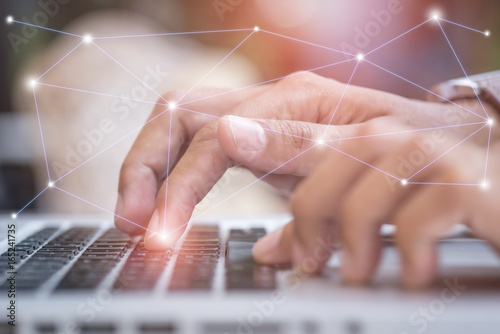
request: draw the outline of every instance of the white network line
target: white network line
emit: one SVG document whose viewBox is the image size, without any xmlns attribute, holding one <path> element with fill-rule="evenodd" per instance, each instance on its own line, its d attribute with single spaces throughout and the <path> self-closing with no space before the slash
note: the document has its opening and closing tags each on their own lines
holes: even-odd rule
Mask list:
<svg viewBox="0 0 500 334">
<path fill-rule="evenodd" d="M 85 42 L 83 41 L 82 41 L 79 43 L 65 55 L 58 61 L 49 68 L 41 75 L 36 79 L 36 81 L 40 80 L 46 74 L 50 71 L 61 62 L 65 59 L 77 49 Z"/>
<path fill-rule="evenodd" d="M 377 167 L 354 156 L 331 145 L 325 143 L 326 146 L 332 150 L 333 150 L 361 163 L 367 166 L 368 167 L 399 181 L 401 181 L 401 179 Z"/>
<path fill-rule="evenodd" d="M 192 91 L 207 77 L 221 64 L 229 57 L 244 43 L 256 32 L 254 31 L 253 31 L 247 36 L 235 47 L 224 57 L 210 70 L 197 82 L 185 93 L 174 103 L 178 103 L 180 102 Z"/>
<path fill-rule="evenodd" d="M 360 61 L 358 61 L 355 66 L 351 74 L 347 83 L 344 87 L 343 91 L 339 100 L 331 116 L 323 134 L 323 137 L 326 133 L 328 128 L 328 126 L 330 126 L 342 102 L 346 92 L 359 65 Z"/>
<path fill-rule="evenodd" d="M 156 232 L 149 229 L 126 218 L 116 214 L 100 206 L 81 197 L 75 194 L 65 190 L 56 186 L 53 186 L 53 188 L 58 190 L 68 195 L 86 203 L 98 209 L 110 214 L 114 215 L 119 218 L 125 221 L 152 233 L 156 234 Z"/>
<path fill-rule="evenodd" d="M 272 174 L 284 166 L 306 153 L 317 145 L 313 145 L 294 156 L 285 162 L 281 164 L 265 174 L 250 183 L 224 199 L 215 205 L 199 214 L 195 217 L 190 219 L 189 221 L 170 232 L 169 235 L 175 232 L 183 227 L 188 225 L 190 222 L 195 221 L 212 210 L 216 208 L 224 203 L 242 192 L 260 181 L 266 177 Z"/>
<path fill-rule="evenodd" d="M 491 142 L 492 131 L 492 127 L 490 125 L 489 130 L 487 145 L 486 152 L 485 166 L 484 171 L 483 184 L 487 182 L 487 175 L 489 159 Z"/>
<path fill-rule="evenodd" d="M 48 181 L 50 181 L 51 177 L 48 161 L 46 150 L 45 142 L 42 128 L 41 119 L 36 95 L 35 86 L 32 87 L 33 93 L 34 103 L 36 112 L 41 141 L 43 151 L 44 161 L 46 166 L 46 170 Z"/>
<path fill-rule="evenodd" d="M 365 59 L 364 61 L 365 61 L 374 66 L 400 79 L 418 88 L 423 90 L 428 93 L 433 95 L 441 99 L 446 102 L 451 104 L 461 109 L 470 113 L 487 121 L 488 119 L 483 116 L 476 113 L 471 110 L 464 107 L 451 100 L 448 99 L 422 86 L 403 77 L 381 66 L 370 61 Z"/>
<path fill-rule="evenodd" d="M 92 44 L 104 54 L 107 56 L 114 62 L 119 66 L 123 68 L 126 72 L 130 74 L 142 84 L 166 103 L 168 103 L 162 95 L 157 92 L 146 83 L 142 80 L 136 75 L 108 53 L 96 44 L 97 43 L 92 42 Z"/>
<path fill-rule="evenodd" d="M 198 34 L 244 31 L 252 31 L 247 37 L 181 97 L 180 101 L 186 96 L 217 67 L 248 39 L 256 31 L 253 29 L 234 29 L 230 30 L 220 30 L 185 32 L 159 34 L 97 37 L 92 40 L 145 37 Z M 305 41 L 288 36 L 264 30 L 259 31 L 283 38 L 328 50 L 352 56 L 354 58 L 348 60 L 330 64 L 312 69 L 307 71 L 313 71 L 347 62 L 356 59 L 356 55 L 351 54 L 321 45 Z M 194 218 L 190 219 L 184 226 L 233 197 L 308 151 L 317 145 L 313 145 L 279 166 L 228 197 L 219 203 Z M 134 130 L 62 176 L 52 182 L 55 183 L 89 162 L 140 129 L 145 125 L 153 121 L 164 114 L 168 108 L 148 121 L 140 127 Z M 435 95 L 473 114 L 486 120 L 485 118 L 457 104 L 442 97 L 411 81 L 369 61 L 367 62 L 417 87 Z M 284 76 L 243 87 L 182 103 L 178 106 L 192 103 L 271 82 L 284 78 Z M 103 53 L 139 81 L 151 91 L 160 97 L 167 105 L 168 101 L 150 87 L 123 65 L 92 41 L 91 43 Z M 45 27 L 35 25 L 24 22 L 14 20 L 11 22 L 30 26 L 71 36 L 81 38 L 85 37 L 74 34 Z M 114 213 L 91 202 L 76 195 L 55 186 L 52 186 L 60 191 L 80 200 L 99 209 L 114 215 Z M 365 56 L 370 54 L 376 51 L 397 39 L 402 37 L 430 21 L 428 20 L 370 51 Z M 330 145 L 326 145 L 329 147 L 387 175 L 398 180 L 398 178 L 334 147 Z M 47 171 L 50 181 L 50 175 L 43 137 L 41 122 L 36 101 L 36 95 L 33 90 L 34 95 L 43 147 Z M 75 47 L 41 75 L 37 80 L 41 78 L 72 53 L 84 42 L 82 41 Z M 40 83 L 42 85 L 88 93 L 113 97 L 118 97 L 112 95 Z M 46 191 L 50 187 L 46 187 L 24 206 L 17 214 L 21 213 L 28 206 Z M 448 23 L 484 34 L 484 32 L 447 20 L 439 19 Z M 475 184 L 456 184 L 438 183 L 408 182 L 408 184 L 432 184 L 455 185 L 477 185 Z M 217 116 L 196 111 L 185 108 L 178 108 L 178 109 L 205 115 L 205 116 L 221 118 Z M 485 170 L 485 179 L 487 167 L 491 136 L 491 127 L 490 127 Z M 464 69 L 444 31 L 440 25 L 441 29 L 454 53 L 465 74 L 466 74 Z M 486 126 L 486 124 L 458 144 L 446 152 L 445 154 L 478 132 Z M 348 83 L 344 89 L 343 96 L 359 64 L 359 60 L 352 73 Z M 142 228 L 147 229 L 136 223 L 128 220 L 123 217 L 118 217 Z M 483 123 L 472 123 L 468 124 L 462 124 L 448 127 L 454 127 L 478 124 Z M 411 178 L 437 160 L 442 156 L 432 162 L 410 177 Z M 158 105 L 160 103 L 153 103 L 148 101 L 136 100 L 135 101 Z M 411 130 L 412 132 L 430 130 L 430 129 L 419 129 Z M 171 139 L 171 123 L 170 121 L 169 138 L 169 146 Z M 351 139 L 362 138 L 360 137 L 344 138 L 344 140 Z M 170 110 L 170 119 L 172 119 L 172 114 L 173 110 Z M 270 129 L 264 129 L 270 131 L 277 132 Z M 340 100 L 336 109 L 337 110 L 340 104 Z M 157 231 L 149 231 L 155 234 Z M 117 98 L 126 99 L 122 97 Z"/>
<path fill-rule="evenodd" d="M 318 44 L 302 40 L 292 37 L 277 33 L 265 30 L 259 30 L 262 32 L 276 36 L 287 39 L 291 40 L 308 45 L 313 46 L 320 48 L 338 53 L 340 53 L 347 56 L 351 56 L 355 58 L 357 55 L 352 54 L 336 49 L 328 47 Z"/>
<path fill-rule="evenodd" d="M 457 61 L 460 67 L 468 82 L 471 83 L 471 81 L 463 66 L 463 65 L 458 56 L 448 37 L 441 24 L 438 19 L 438 24 L 447 42 Z M 477 90 L 473 89 L 475 96 L 479 103 L 487 118 L 489 118 L 488 112 L 487 111 L 478 95 Z"/>
<path fill-rule="evenodd" d="M 254 31 L 254 28 L 246 28 L 242 29 L 216 30 L 197 31 L 185 32 L 179 32 L 163 33 L 143 34 L 133 35 L 111 36 L 97 37 L 93 37 L 93 40 L 120 39 L 137 38 L 156 37 L 177 36 L 181 35 L 183 36 L 187 35 L 200 34 L 225 33 L 230 32 L 235 32 Z"/>
<path fill-rule="evenodd" d="M 66 90 L 82 93 L 92 94 L 95 95 L 120 99 L 120 100 L 124 100 L 138 102 L 148 104 L 163 106 L 168 106 L 168 104 L 164 103 L 153 102 L 148 100 L 134 99 L 136 98 L 115 95 L 97 92 L 81 89 L 70 87 L 55 85 L 41 82 L 37 82 L 36 85 L 45 86 L 53 88 L 61 89 Z"/>
<path fill-rule="evenodd" d="M 165 191 L 164 212 L 164 220 L 163 225 L 164 223 L 163 230 L 166 230 L 167 213 L 168 191 L 170 175 L 171 152 L 172 132 L 172 125 L 174 108 L 170 108 L 169 111 L 169 123 L 168 142 L 167 163 L 167 169 L 165 181 L 164 180 L 165 186 Z"/>
<path fill-rule="evenodd" d="M 146 125 L 152 122 L 163 115 L 168 109 L 167 109 L 150 119 L 140 126 L 133 130 L 110 145 L 86 160 L 79 165 L 75 167 L 71 170 L 67 172 L 52 182 L 56 183 L 85 165 L 93 160 L 108 150 L 113 147 L 127 138 L 131 135 L 140 130 Z"/>
<path fill-rule="evenodd" d="M 177 106 L 182 106 L 188 104 L 194 103 L 208 99 L 209 99 L 235 92 L 270 83 L 286 78 L 298 75 L 302 72 L 313 72 L 330 67 L 356 60 L 356 58 L 352 58 L 350 59 L 344 60 L 317 67 L 286 75 L 267 80 L 242 87 L 233 89 L 223 92 L 192 100 L 180 104 Z"/>
<path fill-rule="evenodd" d="M 426 128 L 414 129 L 405 130 L 392 132 L 388 132 L 376 134 L 356 136 L 331 139 L 326 140 L 327 143 L 350 140 L 370 138 L 377 137 L 395 135 L 401 134 L 421 132 L 433 130 L 439 130 L 453 128 L 463 127 L 475 125 L 482 125 L 489 124 L 486 122 L 475 122 L 473 123 L 469 123 L 453 125 L 443 126 L 439 126 Z"/>
<path fill-rule="evenodd" d="M 439 21 L 443 21 L 447 23 L 449 23 L 456 26 L 467 29 L 472 31 L 477 32 L 484 35 L 485 33 L 484 31 L 480 31 L 480 30 L 463 25 L 443 18 L 439 18 L 438 22 Z"/>
<path fill-rule="evenodd" d="M 407 31 L 386 42 L 365 54 L 365 57 L 382 48 L 393 42 L 406 35 L 424 25 L 433 19 L 428 19 L 428 20 L 423 22 Z"/>
<path fill-rule="evenodd" d="M 474 135 L 486 127 L 487 127 L 487 124 L 483 125 L 483 126 L 476 130 L 471 134 L 447 150 L 429 163 L 409 177 L 408 176 L 407 181 L 411 179 L 433 164 L 451 151 L 469 139 Z"/>
</svg>

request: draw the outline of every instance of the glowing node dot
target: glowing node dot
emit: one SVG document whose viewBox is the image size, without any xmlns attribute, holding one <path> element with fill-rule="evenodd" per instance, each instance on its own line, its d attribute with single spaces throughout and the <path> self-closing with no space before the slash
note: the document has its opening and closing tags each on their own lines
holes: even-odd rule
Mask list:
<svg viewBox="0 0 500 334">
<path fill-rule="evenodd" d="M 261 29 L 257 26 L 255 26 L 254 29 L 255 32 L 259 31 Z"/>
<path fill-rule="evenodd" d="M 402 179 L 401 182 L 402 185 L 405 186 L 407 185 L 408 181 L 406 179 Z"/>
<path fill-rule="evenodd" d="M 363 54 L 359 54 L 355 57 L 359 60 L 357 61 L 362 61 L 364 59 L 364 55 Z"/>
<path fill-rule="evenodd" d="M 83 38 L 83 39 L 85 43 L 89 43 L 92 42 L 92 36 L 90 35 L 85 35 Z"/>
<path fill-rule="evenodd" d="M 168 105 L 171 111 L 172 110 L 173 110 L 177 107 L 175 102 L 170 102 Z"/>
<path fill-rule="evenodd" d="M 49 183 L 48 181 L 48 187 L 51 188 L 55 185 L 54 184 L 51 180 Z"/>
<path fill-rule="evenodd" d="M 489 186 L 488 182 L 484 181 L 486 182 L 484 182 L 481 184 L 481 188 L 485 190 L 489 188 Z"/>
<path fill-rule="evenodd" d="M 11 24 L 14 20 L 15 19 L 11 16 L 7 16 L 6 18 L 6 22 L 7 24 Z"/>
<path fill-rule="evenodd" d="M 485 37 L 486 36 L 490 36 L 490 31 L 488 30 L 484 32 Z"/>
<path fill-rule="evenodd" d="M 162 233 L 163 234 L 159 234 L 160 239 L 162 240 L 166 240 L 167 236 L 166 235 Z"/>
<path fill-rule="evenodd" d="M 37 81 L 33 79 L 29 81 L 29 85 L 32 87 L 36 86 L 37 82 Z"/>
<path fill-rule="evenodd" d="M 324 144 L 324 140 L 323 139 L 319 139 L 318 141 L 317 139 L 317 144 L 321 145 Z"/>
<path fill-rule="evenodd" d="M 488 125 L 492 126 L 493 124 L 494 126 L 494 119 L 488 119 L 488 123 L 487 121 Z"/>
<path fill-rule="evenodd" d="M 436 14 L 435 14 L 431 17 L 435 20 L 439 20 L 439 16 Z"/>
<path fill-rule="evenodd" d="M 13 213 L 11 215 L 12 219 L 16 219 L 17 218 L 17 214 Z"/>
</svg>

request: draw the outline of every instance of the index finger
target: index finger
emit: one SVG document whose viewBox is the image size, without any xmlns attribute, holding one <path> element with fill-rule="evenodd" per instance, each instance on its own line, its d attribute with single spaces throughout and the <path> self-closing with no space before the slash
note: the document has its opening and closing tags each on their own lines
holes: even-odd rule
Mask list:
<svg viewBox="0 0 500 334">
<path fill-rule="evenodd" d="M 191 101 L 201 100 L 197 102 L 186 101 L 174 109 L 179 109 L 172 113 L 173 105 L 165 104 L 162 99 L 153 111 L 142 129 L 124 161 L 120 173 L 115 221 L 116 227 L 130 234 L 140 234 L 144 232 L 153 210 L 157 193 L 169 170 L 176 164 L 186 147 L 199 129 L 215 118 L 216 119 L 232 111 L 242 101 L 246 100 L 259 93 L 264 87 L 256 87 L 248 90 L 231 92 L 226 89 L 202 89 L 190 94 Z M 164 95 L 165 100 L 175 103 L 184 93 L 179 91 Z"/>
</svg>

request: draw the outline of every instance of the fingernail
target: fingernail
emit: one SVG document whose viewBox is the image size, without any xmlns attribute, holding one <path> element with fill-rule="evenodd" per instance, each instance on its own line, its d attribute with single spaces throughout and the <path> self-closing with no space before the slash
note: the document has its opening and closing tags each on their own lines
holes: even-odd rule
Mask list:
<svg viewBox="0 0 500 334">
<path fill-rule="evenodd" d="M 279 243 L 283 229 L 284 228 L 280 228 L 266 235 L 260 239 L 254 244 L 252 252 L 254 258 L 259 262 L 267 263 L 272 262 L 274 263 L 274 258 L 278 249 Z"/>
<path fill-rule="evenodd" d="M 235 144 L 239 149 L 247 151 L 261 151 L 265 148 L 266 142 L 266 135 L 264 130 L 261 125 L 256 122 L 249 120 L 245 118 L 234 116 L 228 116 L 229 123 Z"/>
</svg>

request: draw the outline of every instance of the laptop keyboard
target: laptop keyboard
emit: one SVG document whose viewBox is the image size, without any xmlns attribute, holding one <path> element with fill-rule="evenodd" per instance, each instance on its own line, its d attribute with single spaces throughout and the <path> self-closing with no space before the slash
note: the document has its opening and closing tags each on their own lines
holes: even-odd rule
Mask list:
<svg viewBox="0 0 500 334">
<path fill-rule="evenodd" d="M 225 290 L 267 290 L 276 288 L 275 268 L 271 266 L 258 265 L 253 259 L 251 251 L 254 243 L 265 234 L 265 230 L 259 228 L 246 230 L 234 229 L 230 231 L 226 243 L 222 242 L 219 226 L 195 225 L 188 232 L 179 248 L 162 251 L 148 251 L 144 246 L 144 242 L 113 228 L 98 236 L 99 228 L 85 227 L 74 227 L 58 235 L 58 228 L 46 228 L 33 234 L 16 245 L 16 286 L 18 290 L 35 291 L 54 277 L 49 286 L 55 292 L 71 290 L 92 290 L 103 284 L 110 284 L 112 290 L 124 292 L 139 291 L 151 291 L 158 287 L 163 277 L 167 277 L 166 290 L 174 293 L 180 291 L 210 291 L 214 286 L 215 277 L 218 270 L 224 270 Z M 1 255 L 1 273 L 6 274 L 13 270 L 8 267 L 8 252 Z M 8 281 L 0 286 L 1 290 L 8 289 Z M 167 270 L 171 261 L 172 269 Z"/>
<path fill-rule="evenodd" d="M 275 274 L 274 267 L 269 266 L 259 265 L 253 260 L 252 253 L 252 249 L 255 242 L 266 234 L 264 229 L 258 228 L 247 230 L 231 230 L 229 236 L 227 244 L 226 271 L 226 287 L 228 290 L 255 289 L 275 289 Z"/>
<path fill-rule="evenodd" d="M 95 289 L 124 255 L 130 245 L 130 237 L 115 229 L 113 229 L 106 232 L 89 246 L 83 253 L 62 280 L 57 288 L 58 290 L 73 289 Z"/>
<path fill-rule="evenodd" d="M 149 290 L 154 288 L 158 279 L 162 273 L 171 256 L 171 250 L 165 251 L 149 251 L 145 248 L 144 243 L 139 241 L 128 258 L 117 279 L 114 285 L 115 290 L 131 291 L 138 290 Z"/>
<path fill-rule="evenodd" d="M 9 252 L 7 251 L 0 256 L 1 260 L 0 265 L 0 271 L 3 272 L 9 271 L 9 262 L 11 262 L 15 265 L 19 264 L 21 260 L 23 260 L 35 252 L 43 244 L 51 237 L 57 232 L 58 228 L 46 228 L 32 235 L 16 245 L 15 260 L 13 261 L 9 261 Z"/>
<path fill-rule="evenodd" d="M 189 290 L 210 290 L 212 286 L 214 273 L 219 259 L 220 251 L 220 247 L 219 230 L 217 226 L 194 226 L 188 233 L 179 251 L 169 287 L 170 291 Z"/>
<path fill-rule="evenodd" d="M 21 256 L 29 254 L 31 250 L 33 254 L 27 260 L 18 264 L 16 279 L 16 288 L 20 290 L 33 290 L 38 288 L 67 264 L 86 246 L 93 235 L 97 232 L 98 228 L 72 228 L 45 244 L 42 248 L 36 249 L 36 245 L 40 245 L 50 232 L 33 235 L 27 239 L 34 245 L 27 252 L 28 245 L 22 247 Z M 1 289 L 7 289 L 10 285 L 7 281 L 0 288 Z"/>
</svg>

